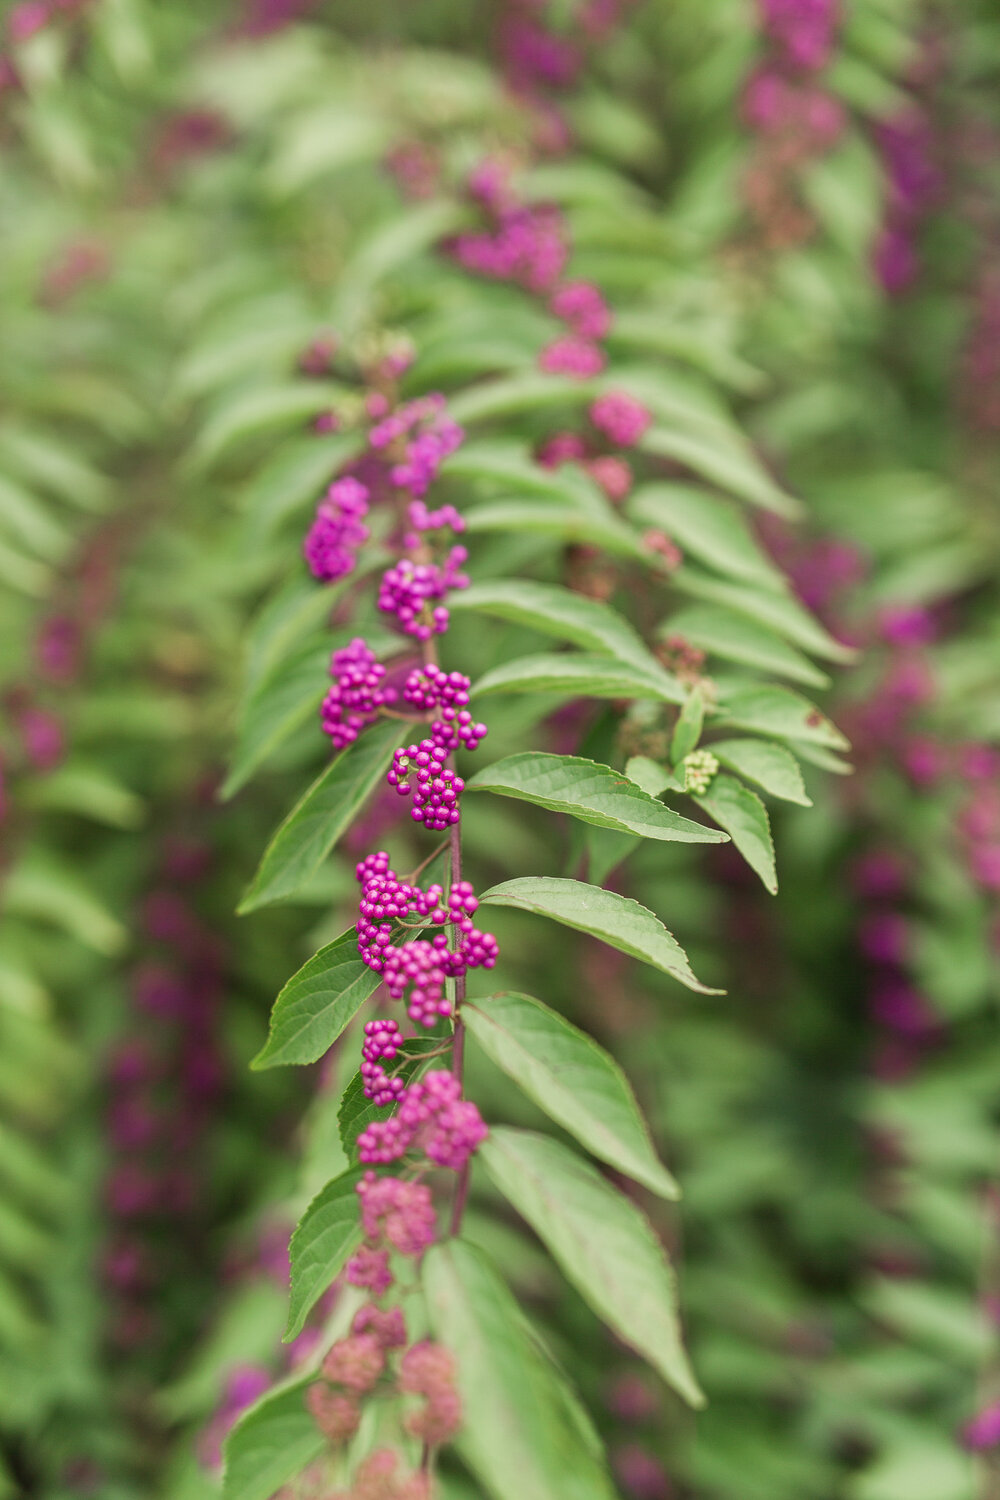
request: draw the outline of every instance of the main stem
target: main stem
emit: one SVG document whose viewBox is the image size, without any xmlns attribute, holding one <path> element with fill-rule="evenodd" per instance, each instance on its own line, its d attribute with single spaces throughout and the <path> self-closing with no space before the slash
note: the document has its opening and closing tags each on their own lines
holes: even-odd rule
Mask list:
<svg viewBox="0 0 1000 1500">
<path fill-rule="evenodd" d="M 454 1007 L 454 1026 L 452 1056 L 452 1070 L 460 1085 L 463 1081 L 464 1067 L 464 1044 L 465 1030 L 461 1007 L 465 997 L 466 985 L 465 974 L 455 978 Z M 451 1216 L 450 1233 L 453 1237 L 459 1233 L 468 1193 L 470 1168 L 468 1157 L 459 1172 Z M 452 825 L 450 833 L 450 845 L 451 857 L 450 878 L 452 886 L 462 878 L 461 827 L 460 821 Z"/>
</svg>

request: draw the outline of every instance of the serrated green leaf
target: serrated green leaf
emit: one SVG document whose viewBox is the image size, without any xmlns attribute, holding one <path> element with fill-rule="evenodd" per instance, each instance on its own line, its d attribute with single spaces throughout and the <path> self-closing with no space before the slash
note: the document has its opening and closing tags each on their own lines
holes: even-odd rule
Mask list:
<svg viewBox="0 0 1000 1500">
<path fill-rule="evenodd" d="M 567 588 L 520 579 L 505 579 L 475 584 L 455 595 L 448 605 L 455 613 L 470 610 L 524 625 L 590 650 L 603 651 L 645 671 L 656 681 L 665 673 L 629 622 L 608 605 L 582 597 Z"/>
<path fill-rule="evenodd" d="M 586 759 L 538 752 L 524 752 L 498 761 L 466 781 L 466 791 L 489 791 L 570 815 L 597 826 L 653 839 L 695 843 L 714 843 L 722 841 L 716 832 L 685 818 L 646 793 L 621 772 Z"/>
<path fill-rule="evenodd" d="M 759 797 L 735 778 L 720 772 L 714 776 L 706 792 L 694 796 L 694 800 L 724 829 L 730 834 L 737 849 L 773 895 L 778 890 L 774 849 L 767 810 Z"/>
<path fill-rule="evenodd" d="M 678 680 L 665 671 L 653 677 L 649 671 L 611 657 L 586 653 L 564 652 L 534 654 L 506 662 L 484 674 L 472 688 L 473 697 L 505 692 L 569 693 L 575 696 L 639 700 L 643 699 L 679 703 L 684 700 L 685 690 Z"/>
<path fill-rule="evenodd" d="M 804 806 L 812 806 L 811 800 L 807 797 L 801 771 L 793 755 L 784 746 L 760 739 L 747 738 L 721 740 L 711 744 L 710 749 L 720 762 L 738 773 L 744 778 L 754 782 L 770 795 Z"/>
<path fill-rule="evenodd" d="M 350 929 L 318 952 L 288 980 L 278 996 L 272 1010 L 267 1042 L 250 1064 L 254 1069 L 312 1063 L 324 1055 L 363 1004 L 378 987 L 382 977 L 364 965 L 358 953 L 356 932 Z"/>
<path fill-rule="evenodd" d="M 684 951 L 656 915 L 635 901 L 604 889 L 571 879 L 548 877 L 532 877 L 511 880 L 491 888 L 480 897 L 481 904 L 510 906 L 548 917 L 572 928 L 589 933 L 616 948 L 667 973 L 692 990 L 709 994 L 723 993 L 700 984 L 691 970 Z"/>
<path fill-rule="evenodd" d="M 288 1342 L 299 1334 L 311 1309 L 340 1272 L 348 1258 L 362 1238 L 359 1219 L 360 1208 L 355 1188 L 364 1170 L 357 1166 L 331 1180 L 311 1201 L 292 1236 L 289 1248 L 290 1262 L 290 1285 L 288 1318 L 283 1340 Z"/>
<path fill-rule="evenodd" d="M 806 699 L 792 690 L 776 686 L 761 686 L 728 691 L 720 704 L 714 724 L 746 729 L 836 750 L 847 750 L 851 745 L 825 715 Z"/>
<path fill-rule="evenodd" d="M 659 1160 L 627 1078 L 617 1062 L 588 1035 L 536 999 L 524 994 L 507 992 L 463 1004 L 461 1012 L 467 1029 L 484 1051 L 545 1112 L 596 1157 L 637 1180 L 666 1199 L 679 1197 L 678 1185 Z"/>
<path fill-rule="evenodd" d="M 225 1441 L 223 1449 L 225 1464 L 222 1493 L 225 1500 L 267 1500 L 325 1449 L 326 1443 L 305 1405 L 305 1393 L 310 1382 L 307 1377 L 268 1392 L 241 1416 Z"/>
<path fill-rule="evenodd" d="M 410 727 L 395 720 L 386 720 L 372 726 L 362 737 L 339 754 L 307 791 L 273 835 L 253 881 L 238 909 L 240 915 L 291 895 L 313 875 L 374 790 L 390 764 L 394 750 L 405 741 Z"/>
<path fill-rule="evenodd" d="M 466 1243 L 454 1240 L 434 1245 L 424 1257 L 422 1271 L 430 1321 L 435 1337 L 455 1355 L 465 1420 L 456 1440 L 457 1451 L 493 1500 L 614 1500 L 614 1490 L 601 1458 L 597 1441 L 573 1392 L 538 1345 L 517 1302 L 484 1255 Z"/>
<path fill-rule="evenodd" d="M 627 1343 L 647 1360 L 691 1406 L 703 1406 L 705 1400 L 684 1352 L 677 1309 L 675 1278 L 652 1226 L 637 1207 L 602 1177 L 595 1167 L 560 1142 L 534 1132 L 494 1126 L 478 1153 L 492 1180 L 543 1241 L 562 1270 L 595 1312 Z"/>
</svg>

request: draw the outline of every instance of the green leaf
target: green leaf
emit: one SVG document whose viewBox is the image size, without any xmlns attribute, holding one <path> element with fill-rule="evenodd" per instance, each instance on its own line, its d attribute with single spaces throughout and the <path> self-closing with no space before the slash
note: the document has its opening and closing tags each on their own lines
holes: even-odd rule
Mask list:
<svg viewBox="0 0 1000 1500">
<path fill-rule="evenodd" d="M 358 434 L 347 433 L 328 436 L 312 433 L 295 443 L 283 443 L 270 461 L 263 466 L 242 494 L 242 507 L 245 515 L 244 544 L 248 550 L 266 545 L 287 517 L 306 511 L 311 502 L 316 502 L 342 465 L 359 450 L 361 440 Z"/>
<path fill-rule="evenodd" d="M 676 765 L 697 746 L 701 735 L 705 712 L 705 699 L 700 687 L 695 686 L 689 694 L 676 723 L 671 739 L 670 754 L 671 762 Z"/>
<path fill-rule="evenodd" d="M 603 515 L 607 508 L 606 502 L 589 476 L 565 467 L 555 470 L 543 468 L 534 460 L 525 444 L 499 442 L 466 442 L 446 459 L 441 472 L 449 479 L 494 481 L 499 485 L 516 493 L 537 494 L 551 499 L 574 503 Z"/>
<path fill-rule="evenodd" d="M 776 631 L 801 648 L 825 659 L 845 663 L 855 660 L 856 652 L 834 639 L 800 603 L 789 595 L 760 590 L 714 578 L 689 565 L 684 565 L 673 576 L 672 582 L 680 591 L 729 608 Z"/>
<path fill-rule="evenodd" d="M 707 792 L 693 796 L 694 800 L 723 828 L 730 834 L 737 848 L 771 894 L 778 891 L 774 849 L 767 810 L 759 797 L 735 778 L 719 772 L 713 778 Z"/>
<path fill-rule="evenodd" d="M 829 677 L 775 631 L 734 611 L 710 605 L 696 605 L 681 610 L 670 617 L 662 630 L 671 636 L 678 635 L 693 645 L 722 658 L 810 686 L 822 688 L 829 685 Z"/>
<path fill-rule="evenodd" d="M 72 539 L 66 528 L 52 519 L 44 503 L 36 496 L 0 473 L 0 525 L 14 541 L 48 563 L 58 564 L 67 555 Z"/>
<path fill-rule="evenodd" d="M 585 1033 L 530 995 L 508 992 L 463 1004 L 461 1012 L 467 1029 L 494 1063 L 512 1078 L 535 1103 L 591 1153 L 668 1200 L 680 1197 L 676 1182 L 660 1162 L 626 1076 L 616 1061 Z"/>
<path fill-rule="evenodd" d="M 311 1309 L 340 1272 L 348 1258 L 362 1238 L 359 1220 L 359 1202 L 355 1188 L 363 1173 L 363 1168 L 351 1168 L 330 1181 L 311 1201 L 292 1236 L 290 1244 L 290 1286 L 288 1320 L 283 1339 L 286 1343 L 299 1334 Z"/>
<path fill-rule="evenodd" d="M 129 935 L 121 922 L 107 910 L 77 872 L 40 855 L 33 855 L 16 862 L 7 877 L 4 888 L 4 909 L 7 914 L 37 919 L 58 927 L 95 951 L 107 955 L 119 953 L 126 944 Z"/>
<path fill-rule="evenodd" d="M 799 505 L 771 479 L 749 446 L 735 440 L 723 443 L 716 434 L 657 426 L 646 433 L 639 445 L 645 452 L 681 463 L 698 475 L 743 500 L 783 516 L 797 516 Z"/>
<path fill-rule="evenodd" d="M 276 664 L 251 691 L 243 712 L 241 726 L 230 772 L 219 794 L 222 800 L 228 800 L 246 783 L 269 756 L 276 749 L 317 710 L 329 686 L 328 667 L 332 649 L 338 643 L 327 637 L 318 643 L 309 640 L 287 659 Z"/>
<path fill-rule="evenodd" d="M 201 430 L 191 451 L 190 464 L 194 472 L 204 472 L 236 444 L 248 438 L 257 439 L 264 435 L 291 428 L 310 420 L 329 407 L 340 393 L 339 388 L 326 383 L 305 380 L 238 390 L 216 406 Z"/>
<path fill-rule="evenodd" d="M 223 1500 L 270 1500 L 281 1487 L 323 1452 L 327 1445 L 306 1407 L 304 1397 L 311 1380 L 304 1378 L 267 1393 L 239 1418 L 224 1444 Z"/>
<path fill-rule="evenodd" d="M 709 491 L 678 483 L 657 482 L 639 487 L 630 498 L 625 511 L 633 520 L 663 530 L 683 549 L 714 569 L 740 581 L 784 592 L 786 585 L 783 576 L 756 541 L 739 507 Z"/>
<path fill-rule="evenodd" d="M 569 404 L 579 408 L 592 399 L 598 388 L 593 382 L 545 374 L 532 370 L 524 373 L 479 383 L 449 400 L 449 409 L 455 420 L 463 424 L 500 416 L 508 416 L 527 411 L 539 412 L 553 405 Z"/>
<path fill-rule="evenodd" d="M 650 672 L 609 656 L 566 652 L 533 654 L 507 662 L 489 671 L 471 689 L 474 697 L 503 692 L 569 693 L 575 696 L 618 699 L 645 699 L 679 703 L 684 700 L 685 690 L 678 680 L 664 671 L 653 677 Z"/>
<path fill-rule="evenodd" d="M 776 686 L 759 686 L 727 692 L 719 707 L 715 724 L 721 727 L 725 725 L 804 742 L 836 750 L 850 749 L 849 743 L 836 727 L 809 701 L 792 690 Z"/>
<path fill-rule="evenodd" d="M 610 606 L 581 596 L 564 587 L 518 579 L 481 582 L 455 595 L 449 603 L 452 613 L 470 610 L 517 623 L 593 651 L 603 651 L 645 671 L 653 678 L 668 677 L 631 625 Z"/>
<path fill-rule="evenodd" d="M 596 1439 L 575 1395 L 540 1346 L 515 1299 L 483 1254 L 460 1240 L 435 1244 L 423 1259 L 423 1280 L 432 1332 L 456 1357 L 465 1420 L 456 1440 L 458 1453 L 493 1500 L 614 1500 L 614 1490 L 602 1461 Z"/>
<path fill-rule="evenodd" d="M 508 500 L 482 503 L 466 511 L 467 528 L 469 532 L 533 533 L 555 538 L 565 543 L 590 543 L 613 554 L 626 556 L 648 562 L 650 555 L 635 532 L 614 514 L 601 516 L 575 510 L 564 504 L 547 505 L 542 502 Z"/>
<path fill-rule="evenodd" d="M 781 745 L 760 739 L 746 738 L 722 740 L 711 744 L 710 749 L 719 761 L 745 778 L 754 782 L 771 795 L 804 806 L 812 806 L 811 800 L 807 797 L 800 767 L 791 752 Z"/>
<path fill-rule="evenodd" d="M 596 1168 L 560 1142 L 534 1132 L 494 1126 L 478 1154 L 495 1185 L 534 1229 L 567 1277 L 593 1309 L 630 1347 L 643 1356 L 692 1407 L 704 1406 L 704 1398 L 684 1351 L 679 1323 L 674 1275 L 651 1224 L 633 1203 L 603 1178 Z"/>
<path fill-rule="evenodd" d="M 660 764 L 648 757 L 641 755 L 630 757 L 626 764 L 626 774 L 651 796 L 658 797 L 667 789 L 678 791 L 684 791 L 683 782 L 673 775 L 669 767 Z"/>
<path fill-rule="evenodd" d="M 683 817 L 646 793 L 620 771 L 582 758 L 527 751 L 506 758 L 477 773 L 466 782 L 466 791 L 488 791 L 568 814 L 594 825 L 658 840 L 694 843 L 713 843 L 722 841 L 714 831 Z"/>
<path fill-rule="evenodd" d="M 352 928 L 316 954 L 288 980 L 278 996 L 272 1010 L 267 1042 L 250 1064 L 255 1069 L 314 1062 L 325 1054 L 366 1000 L 375 992 L 382 977 L 367 967 L 358 955 L 356 931 Z"/>
<path fill-rule="evenodd" d="M 480 899 L 482 904 L 509 906 L 543 915 L 572 928 L 589 933 L 616 948 L 667 973 L 692 990 L 708 994 L 723 993 L 700 984 L 691 970 L 685 953 L 657 916 L 634 900 L 576 880 L 550 877 L 532 877 L 511 880 L 491 888 Z"/>
<path fill-rule="evenodd" d="M 360 739 L 341 752 L 312 785 L 277 830 L 268 845 L 256 875 L 238 909 L 240 915 L 291 895 L 315 873 L 386 772 L 395 749 L 403 743 L 411 727 L 396 720 L 384 720 L 367 729 Z"/>
<path fill-rule="evenodd" d="M 364 1093 L 363 1080 L 359 1070 L 350 1080 L 344 1090 L 338 1111 L 338 1124 L 341 1143 L 346 1157 L 354 1163 L 358 1157 L 357 1138 L 369 1124 L 390 1118 L 395 1111 L 395 1105 L 377 1106 Z M 441 1047 L 441 1037 L 418 1037 L 406 1039 L 405 1050 L 408 1055 L 398 1068 L 394 1064 L 393 1072 L 407 1085 L 425 1065 L 425 1055 Z"/>
<path fill-rule="evenodd" d="M 113 778 L 100 765 L 70 761 L 33 784 L 26 799 L 32 806 L 58 809 L 76 813 L 108 826 L 124 829 L 135 829 L 143 823 L 145 806 L 141 798 Z"/>
</svg>

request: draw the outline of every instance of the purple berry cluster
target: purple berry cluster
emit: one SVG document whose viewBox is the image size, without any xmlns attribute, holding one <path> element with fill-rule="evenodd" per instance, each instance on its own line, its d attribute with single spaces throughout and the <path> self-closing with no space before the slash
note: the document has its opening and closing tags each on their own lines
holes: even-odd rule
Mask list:
<svg viewBox="0 0 1000 1500">
<path fill-rule="evenodd" d="M 412 1021 L 430 1028 L 451 1013 L 451 1003 L 445 995 L 446 980 L 462 977 L 470 968 L 494 968 L 499 952 L 493 935 L 480 932 L 472 922 L 478 903 L 469 882 L 454 882 L 446 898 L 442 886 L 435 884 L 425 889 L 399 879 L 389 866 L 388 855 L 381 851 L 358 863 L 357 877 L 362 887 L 357 924 L 359 954 L 368 967 L 381 974 L 392 999 L 407 1000 L 408 1013 Z M 417 918 L 417 924 L 442 928 L 450 926 L 458 938 L 457 946 L 449 949 L 447 932 L 440 930 L 431 939 L 415 938 L 398 945 L 393 942 L 393 923 L 412 923 Z M 372 1089 L 389 1087 L 383 1076 L 372 1073 Z M 370 1060 L 373 1065 L 380 1061 L 373 1051 Z"/>
<path fill-rule="evenodd" d="M 322 704 L 321 719 L 323 729 L 330 737 L 336 749 L 341 750 L 357 739 L 360 732 L 376 719 L 381 708 L 395 702 L 397 695 L 395 689 L 385 686 L 386 668 L 379 663 L 363 638 L 355 638 L 350 645 L 333 652 L 330 669 L 333 683 Z"/>
<path fill-rule="evenodd" d="M 451 1071 L 432 1071 L 407 1089 L 395 1114 L 385 1121 L 377 1121 L 367 1127 L 358 1138 L 359 1157 L 365 1163 L 386 1164 L 398 1160 L 412 1150 L 422 1151 L 434 1165 L 456 1171 L 461 1170 L 488 1132 L 475 1104 L 461 1098 L 461 1084 Z"/>
<path fill-rule="evenodd" d="M 377 603 L 382 612 L 392 616 L 403 633 L 424 641 L 447 630 L 450 618 L 448 610 L 443 603 L 452 589 L 461 589 L 468 586 L 468 577 L 460 571 L 468 555 L 465 547 L 453 546 L 441 563 L 417 562 L 406 556 L 385 572 L 381 581 Z"/>
<path fill-rule="evenodd" d="M 408 491 L 416 499 L 422 499 L 428 491 L 445 459 L 459 447 L 464 437 L 463 430 L 448 414 L 444 397 L 436 392 L 400 406 L 370 429 L 369 445 L 375 452 L 387 452 L 393 459 L 389 472 L 391 484 Z"/>
<path fill-rule="evenodd" d="M 303 549 L 308 566 L 315 577 L 326 582 L 333 582 L 349 574 L 355 568 L 357 551 L 369 537 L 369 528 L 362 522 L 368 511 L 369 489 L 351 476 L 345 476 L 333 482 L 318 507 L 313 524 L 306 536 Z"/>
</svg>

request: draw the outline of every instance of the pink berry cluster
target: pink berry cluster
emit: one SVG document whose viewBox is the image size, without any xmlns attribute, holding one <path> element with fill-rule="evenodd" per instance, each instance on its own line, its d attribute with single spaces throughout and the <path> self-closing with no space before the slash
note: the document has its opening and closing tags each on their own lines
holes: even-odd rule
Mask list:
<svg viewBox="0 0 1000 1500">
<path fill-rule="evenodd" d="M 459 1429 L 462 1413 L 456 1389 L 454 1362 L 446 1349 L 426 1339 L 407 1347 L 409 1337 L 404 1313 L 398 1305 L 383 1306 L 383 1300 L 395 1283 L 391 1256 L 418 1261 L 436 1238 L 436 1217 L 430 1187 L 416 1180 L 377 1175 L 369 1169 L 356 1186 L 364 1245 L 347 1261 L 346 1281 L 370 1292 L 372 1298 L 355 1313 L 349 1335 L 333 1344 L 322 1363 L 319 1378 L 308 1390 L 306 1400 L 313 1419 L 330 1442 L 340 1447 L 358 1432 L 364 1399 L 420 1397 L 419 1407 L 406 1411 L 404 1430 L 431 1446 L 446 1442 Z M 364 1489 L 367 1465 L 361 1465 L 352 1494 L 401 1495 L 424 1493 L 410 1488 Z M 369 1472 L 369 1477 L 395 1475 L 395 1457 Z M 395 1370 L 390 1365 L 399 1350 L 405 1350 Z"/>
<path fill-rule="evenodd" d="M 383 613 L 393 616 L 398 627 L 403 633 L 424 641 L 447 630 L 450 618 L 449 611 L 443 603 L 452 589 L 461 589 L 468 586 L 468 577 L 460 570 L 469 555 L 463 546 L 453 546 L 441 563 L 421 562 L 405 557 L 385 572 L 381 581 L 377 603 Z"/>
<path fill-rule="evenodd" d="M 445 459 L 461 445 L 464 435 L 462 429 L 448 414 L 444 397 L 436 392 L 400 406 L 370 429 L 369 446 L 376 452 L 388 451 L 393 460 L 389 472 L 391 483 L 401 489 L 406 489 L 415 499 L 422 499 L 428 491 Z"/>
<path fill-rule="evenodd" d="M 304 554 L 310 570 L 316 578 L 326 582 L 336 581 L 354 570 L 357 551 L 369 537 L 369 528 L 362 522 L 368 511 L 369 489 L 352 476 L 345 476 L 333 482 L 317 508 L 315 519 L 304 541 Z"/>
<path fill-rule="evenodd" d="M 462 976 L 471 968 L 494 968 L 499 952 L 493 935 L 480 932 L 472 922 L 478 903 L 469 882 L 454 882 L 446 899 L 442 887 L 435 883 L 425 890 L 401 879 L 390 869 L 388 855 L 382 850 L 359 863 L 356 874 L 362 888 L 357 925 L 359 953 L 367 966 L 382 975 L 392 998 L 403 1000 L 409 989 L 408 1012 L 411 1019 L 429 1028 L 452 1010 L 445 993 L 445 980 Z M 438 931 L 431 940 L 416 938 L 398 945 L 393 941 L 393 922 L 407 922 L 416 917 L 421 925 L 440 927 L 451 926 L 459 939 L 455 948 L 450 950 L 446 931 Z M 385 1087 L 381 1078 L 373 1076 L 372 1086 Z"/>
<path fill-rule="evenodd" d="M 839 0 L 759 0 L 758 9 L 762 36 L 767 46 L 765 57 L 748 78 L 742 97 L 742 120 L 757 139 L 743 181 L 744 198 L 764 248 L 771 250 L 785 249 L 808 240 L 816 225 L 799 192 L 799 177 L 813 159 L 829 151 L 841 137 L 847 120 L 840 100 L 816 78 L 832 59 L 840 17 Z"/>
<path fill-rule="evenodd" d="M 386 668 L 376 661 L 374 654 L 362 638 L 355 638 L 350 645 L 333 652 L 330 669 L 333 685 L 326 695 L 321 708 L 321 721 L 324 732 L 329 735 L 336 749 L 341 750 L 357 739 L 360 732 L 376 719 L 381 708 L 395 702 L 397 695 L 395 689 L 385 686 Z"/>
<path fill-rule="evenodd" d="M 571 431 L 556 432 L 542 443 L 535 454 L 540 467 L 553 469 L 569 463 L 579 464 L 599 486 L 612 504 L 621 504 L 630 492 L 634 481 L 631 466 L 619 453 L 600 451 L 605 441 L 619 448 L 628 448 L 636 445 L 651 425 L 652 415 L 644 405 L 625 391 L 608 391 L 593 401 L 587 411 L 593 434 L 590 438 Z"/>
</svg>

